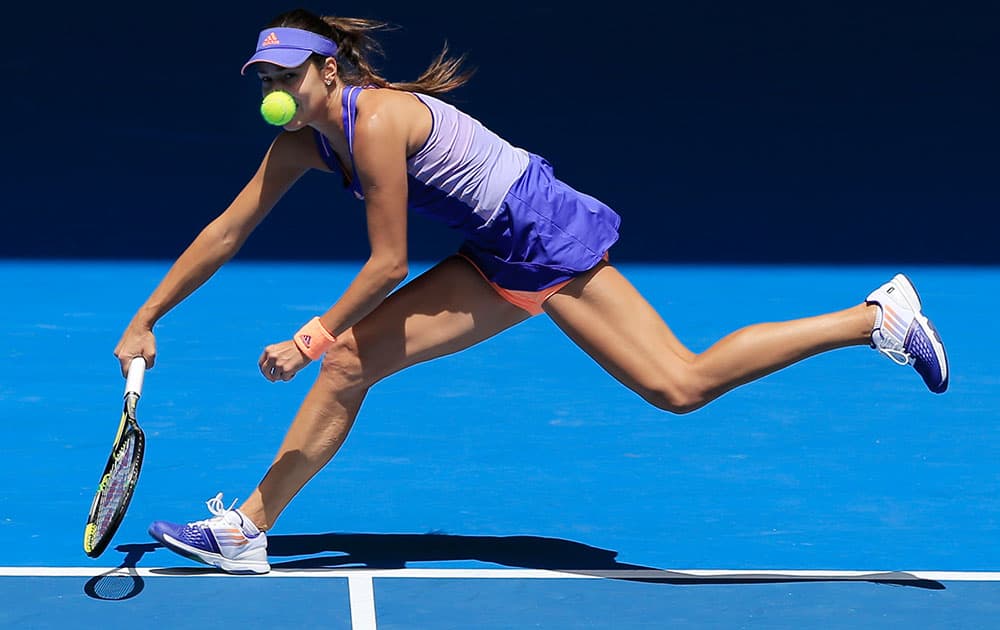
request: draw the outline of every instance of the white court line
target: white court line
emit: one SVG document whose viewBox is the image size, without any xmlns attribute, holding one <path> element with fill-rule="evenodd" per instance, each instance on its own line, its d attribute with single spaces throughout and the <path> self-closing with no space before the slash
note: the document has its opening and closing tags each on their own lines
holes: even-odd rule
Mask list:
<svg viewBox="0 0 1000 630">
<path fill-rule="evenodd" d="M 352 630 L 376 630 L 376 615 L 374 597 L 373 581 L 371 576 L 350 573 L 347 577 L 348 584 Z"/>
<path fill-rule="evenodd" d="M 768 578 L 815 579 L 904 579 L 961 582 L 1000 582 L 1000 572 L 987 571 L 827 570 L 759 570 L 697 569 L 560 571 L 532 569 L 449 569 L 439 568 L 385 569 L 346 568 L 314 569 L 277 569 L 267 574 L 251 578 L 321 578 L 364 579 L 369 581 L 374 578 L 459 579 L 601 579 L 606 578 L 631 579 Z M 114 571 L 123 567 L 51 567 L 9 566 L 0 568 L 0 577 L 91 577 Z M 206 573 L 198 573 L 198 567 L 131 568 L 138 576 L 153 578 L 205 578 L 234 577 L 224 573 L 206 568 Z M 250 576 L 239 576 L 244 579 Z"/>
<path fill-rule="evenodd" d="M 348 585 L 352 630 L 377 630 L 373 578 L 448 579 L 645 579 L 696 580 L 700 578 L 830 580 L 875 580 L 903 582 L 911 580 L 930 580 L 944 582 L 1000 582 L 1000 572 L 925 571 L 761 570 L 690 569 L 684 570 L 623 570 L 559 571 L 527 569 L 374 569 L 352 568 L 322 569 L 283 569 L 279 568 L 257 578 L 308 578 L 347 579 Z M 219 571 L 200 573 L 174 568 L 74 567 L 0 567 L 0 577 L 93 577 L 118 571 L 128 571 L 130 575 L 152 578 L 172 578 L 176 577 L 201 578 L 234 577 Z"/>
</svg>

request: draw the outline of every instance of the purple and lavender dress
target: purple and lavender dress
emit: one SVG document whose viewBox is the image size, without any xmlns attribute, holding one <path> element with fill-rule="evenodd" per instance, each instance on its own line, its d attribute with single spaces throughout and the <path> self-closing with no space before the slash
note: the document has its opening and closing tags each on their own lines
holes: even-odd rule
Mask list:
<svg viewBox="0 0 1000 630">
<path fill-rule="evenodd" d="M 465 239 L 459 252 L 474 262 L 489 280 L 504 288 L 521 291 L 539 291 L 567 280 L 594 267 L 618 238 L 619 215 L 599 200 L 579 192 L 557 179 L 550 164 L 544 159 L 508 143 L 471 116 L 434 97 L 414 94 L 432 113 L 433 127 L 424 146 L 407 160 L 408 182 L 408 207 L 419 214 L 438 220 L 461 232 Z M 357 99 L 363 88 L 347 87 L 343 92 L 344 127 L 351 156 L 350 188 L 359 199 L 363 199 L 353 160 L 354 127 L 357 114 Z M 314 131 L 320 154 L 331 170 L 340 172 L 338 161 L 326 137 Z"/>
</svg>

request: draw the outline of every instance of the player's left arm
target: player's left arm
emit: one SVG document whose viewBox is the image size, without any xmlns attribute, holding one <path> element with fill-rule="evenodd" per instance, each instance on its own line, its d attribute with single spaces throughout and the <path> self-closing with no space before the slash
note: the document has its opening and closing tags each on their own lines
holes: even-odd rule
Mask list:
<svg viewBox="0 0 1000 630">
<path fill-rule="evenodd" d="M 407 122 L 404 109 L 392 107 L 399 102 L 372 94 L 370 110 L 358 119 L 354 142 L 354 161 L 364 196 L 370 256 L 342 296 L 321 318 L 324 327 L 336 336 L 351 327 L 381 303 L 389 293 L 405 279 L 408 273 L 407 232 Z"/>
<path fill-rule="evenodd" d="M 365 200 L 368 237 L 370 245 L 370 256 L 342 295 L 320 319 L 324 328 L 336 336 L 348 329 L 377 307 L 407 276 L 407 170 L 406 166 L 408 129 L 405 110 L 392 107 L 398 100 L 378 98 L 378 94 L 372 94 L 363 116 L 359 115 L 354 138 L 354 161 Z M 266 347 L 259 363 L 262 372 L 270 381 L 289 380 L 309 362 L 291 340 Z M 336 243 L 336 225 L 330 227 L 330 243 Z"/>
</svg>

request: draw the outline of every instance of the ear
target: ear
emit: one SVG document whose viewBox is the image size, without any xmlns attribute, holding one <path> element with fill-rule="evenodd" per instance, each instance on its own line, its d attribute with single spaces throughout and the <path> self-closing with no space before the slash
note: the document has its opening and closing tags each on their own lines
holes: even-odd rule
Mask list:
<svg viewBox="0 0 1000 630">
<path fill-rule="evenodd" d="M 320 71 L 322 80 L 328 85 L 332 85 L 336 81 L 337 77 L 338 65 L 336 59 L 333 57 L 327 57 Z"/>
</svg>

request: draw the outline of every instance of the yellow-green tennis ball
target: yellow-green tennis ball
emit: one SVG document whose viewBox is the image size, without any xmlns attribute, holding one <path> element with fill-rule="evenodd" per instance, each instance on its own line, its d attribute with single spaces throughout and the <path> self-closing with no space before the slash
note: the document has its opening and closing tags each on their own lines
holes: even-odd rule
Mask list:
<svg viewBox="0 0 1000 630">
<path fill-rule="evenodd" d="M 272 125 L 283 126 L 287 124 L 294 118 L 296 111 L 296 105 L 294 100 L 287 92 L 281 91 L 270 92 L 263 100 L 260 108 L 261 114 L 265 121 Z"/>
</svg>

